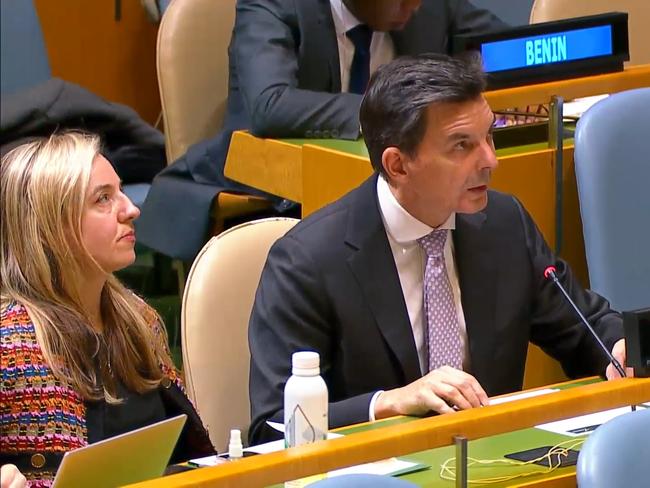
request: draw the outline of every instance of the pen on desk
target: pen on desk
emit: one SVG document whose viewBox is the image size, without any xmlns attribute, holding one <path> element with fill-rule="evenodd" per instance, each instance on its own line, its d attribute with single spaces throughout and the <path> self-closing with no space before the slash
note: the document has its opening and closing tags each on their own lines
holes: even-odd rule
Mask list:
<svg viewBox="0 0 650 488">
<path fill-rule="evenodd" d="M 587 426 L 570 430 L 567 432 L 570 432 L 574 434 L 578 434 L 587 433 L 592 431 L 596 429 L 600 425 L 589 425 L 591 426 Z"/>
</svg>

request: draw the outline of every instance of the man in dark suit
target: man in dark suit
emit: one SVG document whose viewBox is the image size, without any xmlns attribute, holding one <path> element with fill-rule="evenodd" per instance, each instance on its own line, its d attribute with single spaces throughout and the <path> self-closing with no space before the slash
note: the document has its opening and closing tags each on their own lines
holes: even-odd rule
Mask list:
<svg viewBox="0 0 650 488">
<path fill-rule="evenodd" d="M 622 321 L 603 298 L 582 288 L 565 262 L 553 255 L 528 213 L 514 197 L 486 189 L 497 162 L 491 136 L 494 117 L 482 94 L 484 79 L 478 60 L 462 61 L 440 55 L 399 59 L 377 70 L 361 106 L 361 124 L 375 175 L 344 197 L 302 221 L 271 248 L 260 282 L 250 321 L 249 340 L 251 353 L 250 392 L 252 415 L 250 441 L 258 442 L 272 437 L 265 420 L 283 421 L 283 386 L 290 374 L 291 353 L 301 350 L 316 350 L 321 356 L 321 371 L 330 391 L 330 427 L 400 414 L 421 415 L 433 411 L 441 413 L 488 404 L 488 397 L 521 389 L 528 342 L 534 342 L 560 361 L 570 377 L 595 374 L 615 375 L 607 358 L 551 282 L 544 278 L 544 268 L 554 264 L 560 280 L 614 355 L 624 364 Z"/>
<path fill-rule="evenodd" d="M 403 54 L 448 53 L 453 34 L 491 30 L 505 26 L 493 14 L 475 7 L 466 0 L 239 0 L 230 48 L 229 97 L 223 131 L 213 138 L 193 146 L 186 155 L 162 172 L 154 182 L 138 222 L 139 241 L 166 254 L 184 259 L 192 259 L 203 243 L 209 227 L 209 209 L 214 196 L 222 190 L 264 194 L 225 178 L 223 171 L 232 131 L 249 128 L 255 135 L 266 137 L 333 138 L 354 139 L 359 137 L 359 108 L 364 80 L 349 87 L 357 50 L 348 32 L 359 26 L 366 27 L 370 72 L 383 63 Z M 285 210 L 287 202 L 278 202 L 278 210 Z"/>
</svg>

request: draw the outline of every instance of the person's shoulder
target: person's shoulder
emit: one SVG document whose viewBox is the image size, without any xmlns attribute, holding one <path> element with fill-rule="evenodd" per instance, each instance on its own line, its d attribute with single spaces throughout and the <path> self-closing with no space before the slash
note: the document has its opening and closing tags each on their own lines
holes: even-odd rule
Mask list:
<svg viewBox="0 0 650 488">
<path fill-rule="evenodd" d="M 288 239 L 294 239 L 308 245 L 312 244 L 320 247 L 327 243 L 331 244 L 333 240 L 343 235 L 347 228 L 350 211 L 356 204 L 355 200 L 358 198 L 359 187 L 351 191 L 339 199 L 325 206 L 303 219 L 288 232 L 285 237 Z M 326 241 L 322 240 L 324 236 L 328 237 Z"/>
<path fill-rule="evenodd" d="M 147 324 L 152 327 L 159 326 L 160 318 L 156 310 L 137 294 L 133 293 L 134 298 L 139 307 L 141 313 Z"/>
<path fill-rule="evenodd" d="M 488 203 L 484 211 L 487 224 L 483 227 L 487 231 L 492 231 L 504 238 L 513 239 L 518 235 L 523 238 L 535 228 L 535 224 L 526 208 L 523 204 L 516 196 L 498 191 L 490 190 L 488 194 Z"/>
<path fill-rule="evenodd" d="M 508 210 L 518 210 L 521 205 L 517 199 L 513 195 L 495 190 L 488 190 L 488 203 L 486 207 L 487 212 L 503 211 Z"/>
<path fill-rule="evenodd" d="M 242 18 L 247 21 L 251 18 L 255 19 L 258 17 L 250 17 L 250 14 L 262 14 L 266 16 L 271 16 L 283 20 L 295 18 L 296 12 L 302 3 L 308 4 L 314 1 L 302 0 L 299 2 L 288 2 L 285 0 L 238 0 L 237 5 L 238 13 L 243 14 L 249 14 Z M 236 21 L 241 19 L 236 18 Z"/>
<path fill-rule="evenodd" d="M 489 228 L 500 229 L 508 229 L 519 226 L 521 222 L 522 213 L 526 211 L 520 201 L 514 196 L 510 194 L 493 190 L 489 190 L 488 195 L 488 202 L 483 212 L 486 216 Z"/>
<path fill-rule="evenodd" d="M 1 304 L 0 332 L 2 337 L 0 347 L 2 349 L 3 363 L 7 355 L 14 356 L 21 351 L 29 351 L 37 347 L 37 343 L 36 330 L 33 322 L 26 307 L 21 303 L 15 300 L 10 300 Z"/>
</svg>

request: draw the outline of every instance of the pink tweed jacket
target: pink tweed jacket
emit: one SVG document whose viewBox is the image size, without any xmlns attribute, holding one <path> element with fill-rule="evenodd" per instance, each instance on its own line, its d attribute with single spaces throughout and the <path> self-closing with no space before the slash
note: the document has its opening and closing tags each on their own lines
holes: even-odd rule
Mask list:
<svg viewBox="0 0 650 488">
<path fill-rule="evenodd" d="M 35 328 L 25 307 L 19 303 L 13 302 L 1 309 L 0 341 L 0 454 L 31 454 L 31 463 L 36 466 L 46 453 L 61 453 L 87 445 L 87 435 L 84 400 L 77 392 L 57 379 L 46 362 L 37 340 Z M 29 487 L 50 487 L 54 475 L 53 471 L 43 471 L 38 474 L 39 479 L 29 479 Z M 161 329 L 154 312 L 145 304 L 147 313 L 151 318 L 151 325 L 162 340 Z M 181 388 L 181 381 L 177 371 L 164 368 L 164 374 Z"/>
</svg>

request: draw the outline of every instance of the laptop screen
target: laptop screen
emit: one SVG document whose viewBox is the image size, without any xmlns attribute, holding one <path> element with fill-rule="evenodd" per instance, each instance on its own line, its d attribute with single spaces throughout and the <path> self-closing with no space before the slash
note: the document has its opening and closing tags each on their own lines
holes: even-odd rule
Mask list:
<svg viewBox="0 0 650 488">
<path fill-rule="evenodd" d="M 56 488 L 78 487 L 91 486 L 97 488 L 121 486 L 162 476 L 168 463 L 186 420 L 186 414 L 175 417 L 98 442 L 66 453 L 57 472 L 53 485 Z"/>
</svg>

